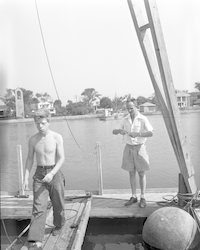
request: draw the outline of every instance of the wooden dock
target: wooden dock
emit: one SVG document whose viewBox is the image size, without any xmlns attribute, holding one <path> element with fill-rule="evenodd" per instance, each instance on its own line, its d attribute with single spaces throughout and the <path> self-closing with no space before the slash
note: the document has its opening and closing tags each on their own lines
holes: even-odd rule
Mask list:
<svg viewBox="0 0 200 250">
<path fill-rule="evenodd" d="M 176 199 L 177 191 L 176 189 L 148 189 L 145 196 L 148 205 L 144 208 L 140 208 L 138 202 L 130 206 L 125 206 L 125 202 L 128 201 L 131 196 L 130 190 L 104 190 L 104 194 L 100 196 L 99 195 L 93 196 L 91 214 L 90 212 L 90 217 L 107 218 L 117 218 L 140 217 L 147 217 L 153 212 L 159 208 L 170 203 L 170 201 Z M 138 199 L 139 201 L 139 195 L 137 195 Z M 139 189 L 138 191 L 137 193 L 139 193 Z"/>
<path fill-rule="evenodd" d="M 49 203 L 47 216 L 46 220 L 45 231 L 45 235 L 43 240 L 42 249 L 46 250 L 57 249 L 81 249 L 83 242 L 89 218 L 91 207 L 92 194 L 87 194 L 83 196 L 65 196 L 65 215 L 66 221 L 62 229 L 61 233 L 57 236 L 52 236 L 52 231 L 54 227 L 53 222 L 53 211 L 50 201 Z M 27 198 L 21 198 L 5 196 L 1 196 L 1 218 L 2 220 L 13 218 L 11 219 L 19 220 L 30 219 L 32 210 L 33 196 L 31 195 Z M 28 231 L 29 227 L 28 225 L 26 231 Z M 13 246 L 14 246 L 16 242 L 13 242 Z M 11 245 L 9 247 L 8 249 L 11 249 Z"/>
<path fill-rule="evenodd" d="M 130 190 L 104 190 L 102 195 L 98 195 L 97 191 L 92 191 L 93 197 L 91 207 L 90 217 L 144 217 L 150 215 L 154 210 L 159 208 L 158 202 L 166 202 L 176 198 L 177 193 L 177 189 L 166 188 L 160 189 L 148 189 L 146 193 L 147 207 L 144 209 L 140 209 L 137 203 L 129 207 L 125 207 L 124 204 L 131 196 Z M 9 195 L 5 193 L 0 197 L 1 201 L 1 219 L 30 219 L 32 211 L 33 197 L 31 191 L 26 193 L 30 196 L 27 198 L 18 198 L 13 195 Z M 65 198 L 77 197 L 87 195 L 87 192 L 83 191 L 65 191 Z"/>
<path fill-rule="evenodd" d="M 127 207 L 123 204 L 130 198 L 130 190 L 104 190 L 102 195 L 99 195 L 94 191 L 92 195 L 84 191 L 66 191 L 65 196 L 66 222 L 60 235 L 56 236 L 52 236 L 53 222 L 52 224 L 53 216 L 52 208 L 50 205 L 46 221 L 45 236 L 43 242 L 43 250 L 60 249 L 80 249 L 83 242 L 89 218 L 124 218 L 143 217 L 147 217 L 156 210 L 164 206 L 177 206 L 177 189 L 147 189 L 146 196 L 147 206 L 144 208 L 140 208 L 137 203 Z M 5 195 L 1 195 L 1 219 L 5 220 L 8 219 L 22 220 L 31 218 L 33 197 L 30 191 L 28 198 L 18 198 L 14 196 Z M 199 207 L 195 209 L 195 213 L 200 222 L 200 209 Z"/>
<path fill-rule="evenodd" d="M 59 236 L 52 236 L 51 232 L 54 226 L 52 222 L 53 214 L 52 207 L 46 221 L 45 236 L 43 242 L 43 250 L 58 249 L 81 249 L 83 242 L 88 222 L 91 206 L 91 197 L 85 197 L 79 198 L 71 198 L 66 199 L 65 211 L 66 222 Z"/>
</svg>

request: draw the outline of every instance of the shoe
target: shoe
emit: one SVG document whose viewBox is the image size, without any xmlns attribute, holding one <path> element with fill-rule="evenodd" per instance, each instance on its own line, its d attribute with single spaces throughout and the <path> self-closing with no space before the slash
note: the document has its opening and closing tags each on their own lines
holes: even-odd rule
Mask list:
<svg viewBox="0 0 200 250">
<path fill-rule="evenodd" d="M 125 206 L 128 206 L 134 204 L 132 203 L 137 203 L 138 199 L 137 201 L 137 197 L 131 197 L 129 201 L 125 203 Z"/>
<path fill-rule="evenodd" d="M 22 250 L 28 250 L 29 249 L 29 245 L 28 242 L 24 242 L 26 243 L 19 249 Z"/>
<path fill-rule="evenodd" d="M 146 200 L 143 198 L 141 198 L 139 204 L 140 207 L 142 208 L 146 207 Z"/>
<path fill-rule="evenodd" d="M 30 246 L 29 250 L 33 250 L 31 249 L 36 250 L 41 250 L 42 248 L 42 242 L 34 242 L 36 243 L 31 243 Z"/>
<path fill-rule="evenodd" d="M 41 250 L 42 248 L 42 242 L 26 242 L 23 247 L 19 250 Z"/>
<path fill-rule="evenodd" d="M 52 235 L 55 236 L 59 235 L 61 233 L 62 227 L 55 227 L 53 230 Z"/>
<path fill-rule="evenodd" d="M 34 247 L 37 249 L 42 249 L 42 242 L 35 242 Z"/>
</svg>

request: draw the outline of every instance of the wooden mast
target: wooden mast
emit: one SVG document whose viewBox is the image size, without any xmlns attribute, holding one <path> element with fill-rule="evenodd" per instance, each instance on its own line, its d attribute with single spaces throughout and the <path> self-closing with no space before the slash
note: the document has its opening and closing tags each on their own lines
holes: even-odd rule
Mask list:
<svg viewBox="0 0 200 250">
<path fill-rule="evenodd" d="M 143 54 L 146 64 L 156 95 L 165 123 L 170 139 L 172 146 L 174 150 L 181 173 L 183 176 L 187 189 L 188 193 L 195 193 L 197 189 L 194 177 L 194 169 L 192 165 L 187 147 L 186 138 L 183 131 L 180 116 L 180 112 L 178 106 L 168 59 L 163 35 L 156 4 L 154 0 L 144 0 L 144 8 L 147 18 L 146 24 L 143 18 L 141 8 L 141 0 L 127 0 L 130 11 L 137 35 Z"/>
</svg>

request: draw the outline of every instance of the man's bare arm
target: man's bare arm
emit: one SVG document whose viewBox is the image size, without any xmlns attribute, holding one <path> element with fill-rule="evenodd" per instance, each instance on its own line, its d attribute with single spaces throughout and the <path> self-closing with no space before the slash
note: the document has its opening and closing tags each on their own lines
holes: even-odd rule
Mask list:
<svg viewBox="0 0 200 250">
<path fill-rule="evenodd" d="M 23 188 L 24 190 L 28 190 L 28 181 L 31 169 L 32 169 L 34 156 L 33 138 L 30 138 L 28 144 L 28 155 L 26 160 L 25 171 L 24 179 Z"/>
<path fill-rule="evenodd" d="M 57 160 L 56 164 L 54 168 L 51 172 L 55 175 L 61 167 L 63 164 L 65 160 L 64 151 L 63 140 L 62 136 L 58 134 L 57 137 L 57 142 L 56 155 L 57 159 L 55 160 Z"/>
<path fill-rule="evenodd" d="M 139 137 L 152 137 L 153 136 L 153 132 L 151 131 L 148 131 L 144 132 L 133 132 L 127 133 L 130 137 L 134 138 Z"/>
<path fill-rule="evenodd" d="M 127 132 L 123 129 L 114 129 L 113 132 L 114 135 L 121 134 L 121 135 L 125 135 Z"/>
</svg>

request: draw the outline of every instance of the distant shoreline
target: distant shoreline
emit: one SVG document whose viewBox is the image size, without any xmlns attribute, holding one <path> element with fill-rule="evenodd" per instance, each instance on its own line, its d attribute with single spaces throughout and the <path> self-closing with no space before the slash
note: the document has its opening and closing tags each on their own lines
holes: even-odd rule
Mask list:
<svg viewBox="0 0 200 250">
<path fill-rule="evenodd" d="M 184 110 L 180 110 L 180 114 L 195 113 L 200 112 L 200 108 L 198 109 L 192 109 Z M 142 114 L 146 116 L 151 115 L 162 115 L 161 111 L 156 111 L 158 112 L 142 112 Z"/>
<path fill-rule="evenodd" d="M 86 119 L 99 118 L 99 115 L 93 114 L 88 114 L 90 115 L 85 115 L 67 116 L 61 116 L 55 117 L 57 116 L 51 117 L 51 121 L 60 120 L 77 120 Z M 9 119 L 5 120 L 3 119 L 1 120 L 0 118 L 0 123 L 29 123 L 34 122 L 34 119 L 32 118 L 26 118 L 22 119 L 18 118 L 19 119 Z M 181 114 L 195 113 L 200 112 L 200 107 L 199 109 L 181 110 L 180 111 Z M 143 112 L 142 114 L 146 116 L 157 115 L 161 115 L 163 114 L 159 111 L 155 112 Z"/>
<path fill-rule="evenodd" d="M 98 118 L 99 116 L 95 114 L 95 115 L 93 114 L 89 114 L 91 115 L 85 115 L 69 116 L 57 116 L 57 117 L 55 116 L 51 117 L 51 121 L 60 120 L 76 120 L 85 119 Z M 16 119 L 9 119 L 5 120 L 3 119 L 1 120 L 0 118 L 0 123 L 29 123 L 34 122 L 34 119 L 32 118 L 21 118 L 23 119 L 18 118 Z"/>
</svg>

